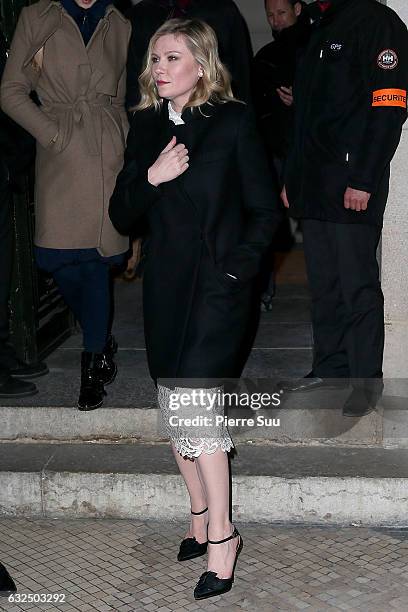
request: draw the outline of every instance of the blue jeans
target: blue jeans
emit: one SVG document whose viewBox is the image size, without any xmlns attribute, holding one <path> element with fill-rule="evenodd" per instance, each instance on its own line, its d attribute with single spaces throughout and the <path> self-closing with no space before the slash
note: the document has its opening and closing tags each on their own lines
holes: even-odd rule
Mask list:
<svg viewBox="0 0 408 612">
<path fill-rule="evenodd" d="M 62 296 L 80 323 L 83 333 L 83 346 L 85 351 L 99 353 L 103 352 L 109 331 L 111 318 L 112 302 L 110 284 L 110 264 L 120 264 L 124 261 L 125 253 L 111 257 L 102 257 L 96 249 L 48 249 L 40 247 L 35 247 L 35 257 L 38 266 L 52 275 L 58 286 Z"/>
</svg>

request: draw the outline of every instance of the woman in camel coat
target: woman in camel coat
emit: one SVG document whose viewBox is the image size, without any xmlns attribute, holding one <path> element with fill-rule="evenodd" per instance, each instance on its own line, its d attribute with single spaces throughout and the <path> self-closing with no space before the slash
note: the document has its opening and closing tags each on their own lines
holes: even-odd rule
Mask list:
<svg viewBox="0 0 408 612">
<path fill-rule="evenodd" d="M 78 407 L 86 411 L 102 405 L 103 385 L 112 381 L 117 371 L 113 360 L 114 342 L 108 334 L 110 310 L 109 285 L 109 263 L 121 261 L 129 241 L 114 229 L 108 216 L 108 205 L 117 175 L 123 164 L 123 154 L 128 125 L 124 104 L 127 50 L 131 24 L 106 0 L 41 0 L 35 4 L 22 9 L 5 69 L 1 87 L 1 105 L 3 110 L 35 137 L 37 144 L 35 183 L 35 206 L 36 210 L 35 251 L 38 264 L 53 275 L 63 295 L 81 324 L 84 334 L 81 392 Z M 29 95 L 34 89 L 41 104 L 35 104 Z"/>
</svg>

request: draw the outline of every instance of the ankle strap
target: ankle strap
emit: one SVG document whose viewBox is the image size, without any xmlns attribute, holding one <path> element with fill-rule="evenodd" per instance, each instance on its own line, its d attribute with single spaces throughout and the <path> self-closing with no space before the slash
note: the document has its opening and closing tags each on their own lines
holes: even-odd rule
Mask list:
<svg viewBox="0 0 408 612">
<path fill-rule="evenodd" d="M 221 544 L 230 540 L 240 535 L 236 527 L 234 527 L 234 530 L 232 534 L 228 537 L 224 539 L 217 541 L 213 541 L 209 539 L 208 538 L 208 543 L 211 544 Z"/>
<path fill-rule="evenodd" d="M 207 507 L 201 511 L 197 512 L 195 512 L 191 511 L 191 514 L 194 515 L 200 515 L 205 513 L 206 511 L 207 513 L 208 507 Z"/>
</svg>

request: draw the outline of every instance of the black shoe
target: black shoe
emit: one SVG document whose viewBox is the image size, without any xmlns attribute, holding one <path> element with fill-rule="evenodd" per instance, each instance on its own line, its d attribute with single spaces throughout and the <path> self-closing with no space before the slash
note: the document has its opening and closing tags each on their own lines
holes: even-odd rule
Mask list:
<svg viewBox="0 0 408 612">
<path fill-rule="evenodd" d="M 0 384 L 0 398 L 20 398 L 34 395 L 38 393 L 38 388 L 32 383 L 10 377 Z"/>
<path fill-rule="evenodd" d="M 179 552 L 177 558 L 178 561 L 182 561 L 189 560 L 199 557 L 203 555 L 207 552 L 208 542 L 201 543 L 197 542 L 196 537 L 186 538 L 181 542 Z M 195 512 L 191 511 L 191 514 L 195 515 L 199 515 L 203 514 L 209 510 L 206 508 L 199 512 Z"/>
<path fill-rule="evenodd" d="M 99 372 L 101 363 L 103 359 L 103 354 L 100 354 L 83 351 L 81 358 L 81 384 L 80 393 L 78 401 L 78 409 L 82 411 L 87 411 L 96 409 L 103 405 L 103 399 L 106 394 L 103 387 Z"/>
<path fill-rule="evenodd" d="M 208 543 L 213 544 L 221 544 L 230 540 L 236 537 L 240 538 L 239 544 L 236 551 L 236 555 L 234 563 L 233 570 L 231 577 L 226 579 L 222 579 L 218 578 L 216 572 L 208 571 L 204 572 L 201 576 L 194 591 L 194 598 L 197 600 L 205 599 L 223 594 L 231 590 L 234 580 L 234 573 L 237 560 L 243 546 L 243 540 L 235 526 L 232 535 L 220 541 L 213 541 L 209 540 Z"/>
<path fill-rule="evenodd" d="M 0 563 L 0 596 L 6 597 L 13 593 L 17 591 L 16 585 L 15 584 L 4 565 Z"/>
<path fill-rule="evenodd" d="M 40 377 L 49 373 L 49 370 L 47 366 L 44 362 L 39 362 L 28 364 L 18 359 L 15 366 L 9 370 L 11 376 L 15 378 L 31 379 L 35 378 Z"/>
<path fill-rule="evenodd" d="M 339 389 L 348 386 L 348 379 L 344 378 L 326 378 L 324 379 L 317 376 L 312 372 L 309 372 L 304 378 L 282 381 L 277 384 L 277 387 L 280 393 L 301 392 L 312 391 L 319 388 L 332 389 Z"/>
<path fill-rule="evenodd" d="M 103 352 L 102 357 L 96 364 L 99 376 L 103 384 L 104 385 L 108 385 L 114 382 L 117 374 L 117 366 L 114 360 L 114 356 L 118 348 L 118 344 L 115 339 L 113 335 L 109 335 L 108 339 Z"/>
<path fill-rule="evenodd" d="M 101 358 L 96 361 L 95 365 L 97 372 L 99 378 L 103 385 L 108 385 L 114 382 L 117 374 L 117 366 L 113 359 L 106 354 L 102 352 Z"/>
<path fill-rule="evenodd" d="M 343 416 L 350 417 L 361 417 L 369 414 L 375 410 L 376 402 L 370 398 L 369 394 L 367 394 L 363 388 L 354 388 L 350 395 L 346 401 L 343 407 Z"/>
</svg>

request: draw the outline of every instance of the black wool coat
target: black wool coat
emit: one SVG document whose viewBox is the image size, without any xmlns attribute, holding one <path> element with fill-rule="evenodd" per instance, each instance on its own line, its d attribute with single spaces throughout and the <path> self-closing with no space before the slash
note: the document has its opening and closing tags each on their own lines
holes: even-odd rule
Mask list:
<svg viewBox="0 0 408 612">
<path fill-rule="evenodd" d="M 238 377 L 243 366 L 241 358 L 250 323 L 252 289 L 262 255 L 269 245 L 280 217 L 276 187 L 270 174 L 262 146 L 259 141 L 251 111 L 242 103 L 230 102 L 225 104 L 203 105 L 202 111 L 186 109 L 182 115 L 185 125 L 176 126 L 169 120 L 166 102 L 160 112 L 149 110 L 135 113 L 128 138 L 124 167 L 119 175 L 110 203 L 109 213 L 113 224 L 120 233 L 127 234 L 146 216 L 150 230 L 147 259 L 144 276 L 144 313 L 147 356 L 152 378 L 209 378 Z M 147 171 L 174 134 L 189 149 L 189 169 L 181 176 L 156 188 L 147 182 Z M 236 281 L 226 273 L 236 276 Z"/>
<path fill-rule="evenodd" d="M 406 26 L 394 11 L 374 0 L 332 0 L 330 8 L 322 14 L 316 5 L 310 5 L 309 10 L 314 17 L 309 42 L 297 66 L 294 88 L 295 112 L 294 138 L 286 166 L 286 188 L 292 216 L 341 223 L 360 223 L 381 226 L 388 193 L 390 162 L 395 153 L 407 115 L 408 63 L 408 34 Z M 360 212 L 344 209 L 344 194 L 348 186 L 371 194 L 367 210 Z"/>
<path fill-rule="evenodd" d="M 232 82 L 234 95 L 241 100 L 248 101 L 250 97 L 250 65 L 252 54 L 250 39 L 246 23 L 233 0 L 192 0 L 185 12 L 185 19 L 200 19 L 208 23 L 214 30 L 217 36 L 221 60 L 226 64 L 232 75 Z M 127 85 L 126 104 L 128 109 L 136 105 L 139 100 L 139 89 L 138 78 L 142 70 L 143 61 L 151 37 L 166 20 L 172 18 L 174 14 L 173 2 L 169 0 L 141 0 L 132 10 L 130 17 L 132 25 L 132 34 L 129 46 L 127 69 Z"/>
</svg>

